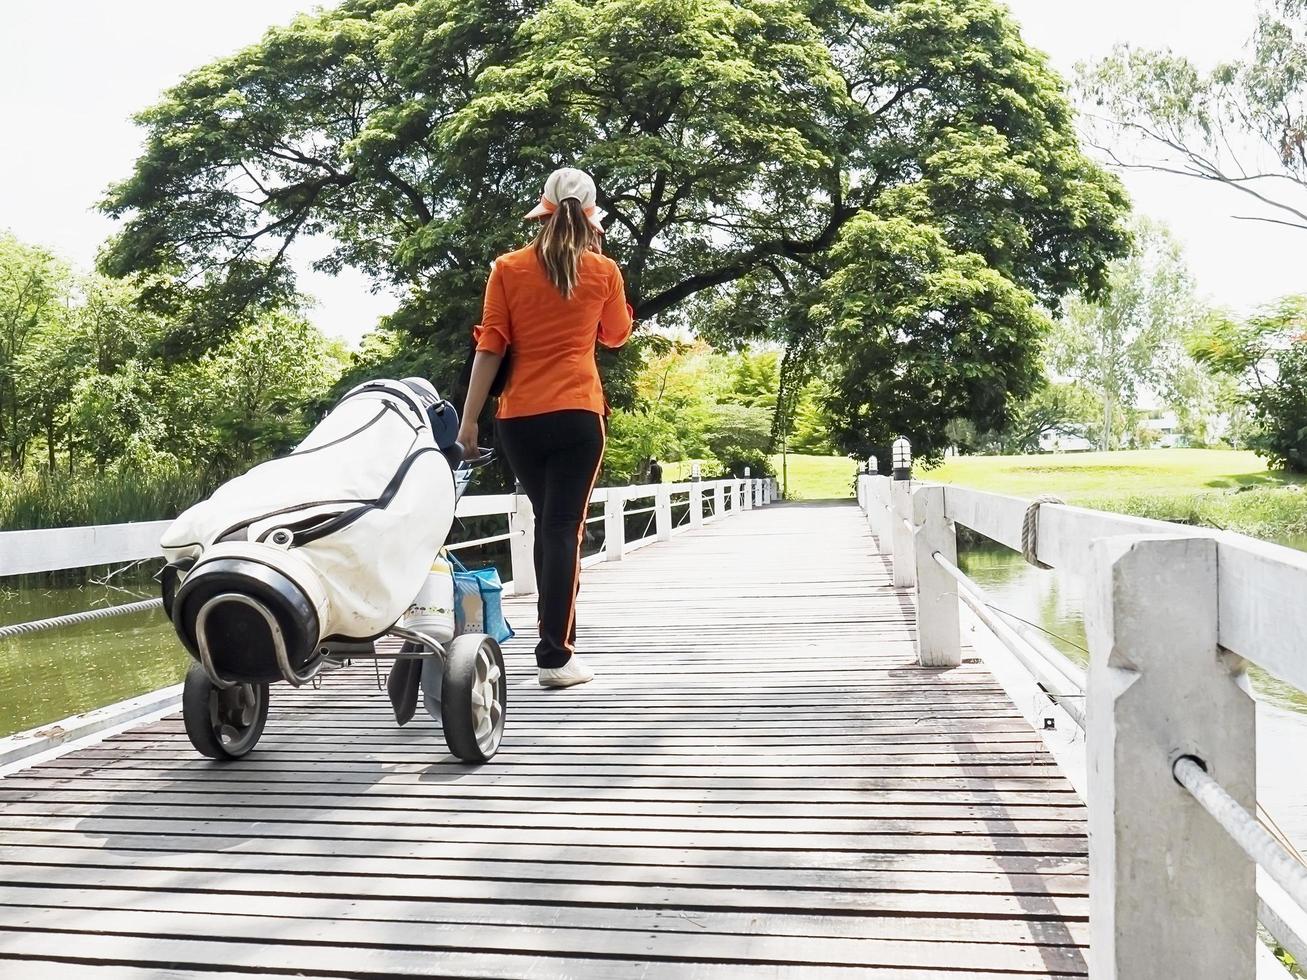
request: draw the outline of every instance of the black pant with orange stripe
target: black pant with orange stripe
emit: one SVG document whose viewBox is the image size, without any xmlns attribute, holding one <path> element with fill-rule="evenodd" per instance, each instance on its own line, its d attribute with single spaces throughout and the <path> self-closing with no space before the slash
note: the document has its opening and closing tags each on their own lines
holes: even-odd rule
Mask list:
<svg viewBox="0 0 1307 980">
<path fill-rule="evenodd" d="M 575 610 L 580 578 L 580 553 L 589 499 L 597 480 L 605 445 L 604 420 L 596 412 L 572 410 L 498 421 L 500 443 L 514 474 L 529 497 L 536 515 L 535 564 L 537 574 L 539 643 L 535 651 L 540 668 L 557 668 L 565 665 L 574 652 L 576 631 Z"/>
</svg>

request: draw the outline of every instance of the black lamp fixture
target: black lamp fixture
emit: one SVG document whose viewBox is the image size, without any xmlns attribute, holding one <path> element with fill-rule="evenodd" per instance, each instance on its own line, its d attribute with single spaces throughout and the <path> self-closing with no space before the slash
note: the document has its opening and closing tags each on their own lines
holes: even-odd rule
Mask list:
<svg viewBox="0 0 1307 980">
<path fill-rule="evenodd" d="M 900 436 L 893 442 L 892 449 L 893 468 L 892 473 L 893 479 L 906 481 L 911 479 L 912 455 L 910 442 L 906 437 Z"/>
</svg>

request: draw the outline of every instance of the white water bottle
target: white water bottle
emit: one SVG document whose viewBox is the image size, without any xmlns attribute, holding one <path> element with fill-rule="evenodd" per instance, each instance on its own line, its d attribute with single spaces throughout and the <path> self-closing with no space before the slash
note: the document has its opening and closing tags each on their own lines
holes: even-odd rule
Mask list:
<svg viewBox="0 0 1307 980">
<path fill-rule="evenodd" d="M 441 553 L 433 561 L 426 579 L 413 603 L 401 618 L 401 624 L 406 628 L 421 632 L 442 643 L 449 643 L 455 637 L 454 587 L 452 566 Z"/>
</svg>

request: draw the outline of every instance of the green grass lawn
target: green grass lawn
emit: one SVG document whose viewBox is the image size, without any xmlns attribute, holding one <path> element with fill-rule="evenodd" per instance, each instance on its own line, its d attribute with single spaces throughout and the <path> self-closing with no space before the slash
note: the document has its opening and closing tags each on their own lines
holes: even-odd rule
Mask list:
<svg viewBox="0 0 1307 980">
<path fill-rule="evenodd" d="M 997 457 L 993 456 L 953 457 L 937 468 L 919 470 L 918 476 L 923 480 L 964 485 L 996 492 L 1026 497 L 1053 492 L 1069 500 L 1100 500 L 1115 497 L 1218 491 L 1255 487 L 1278 487 L 1307 481 L 1268 470 L 1264 461 L 1251 452 L 1191 449 L 1153 450 Z"/>
<path fill-rule="evenodd" d="M 854 494 L 853 485 L 857 467 L 854 461 L 846 457 L 832 457 L 789 454 L 785 469 L 780 455 L 775 456 L 772 461 L 779 480 L 783 473 L 787 473 L 788 500 L 819 500 L 853 498 Z"/>
<path fill-rule="evenodd" d="M 856 468 L 854 461 L 845 457 L 831 457 L 788 454 L 788 478 L 789 500 L 851 499 L 854 495 L 853 484 Z M 679 482 L 689 479 L 692 465 L 690 461 L 672 461 L 664 464 L 664 478 L 669 482 Z M 782 457 L 776 454 L 772 460 L 779 482 L 782 472 Z"/>
<path fill-rule="evenodd" d="M 1307 478 L 1268 470 L 1263 460 L 1248 451 L 1173 449 L 1101 453 L 1076 453 L 1002 457 L 990 456 L 955 457 L 932 469 L 919 468 L 914 475 L 920 480 L 956 484 L 1026 498 L 1050 492 L 1081 506 L 1228 529 L 1307 548 Z M 794 455 L 788 458 L 789 500 L 850 499 L 857 464 L 848 458 Z M 690 463 L 666 463 L 665 477 L 673 482 L 688 478 Z M 781 457 L 773 458 L 778 475 L 781 471 Z"/>
<path fill-rule="evenodd" d="M 1026 498 L 1045 493 L 1055 494 L 1073 504 L 1149 517 L 1228 529 L 1300 547 L 1307 546 L 1307 478 L 1268 470 L 1264 462 L 1251 452 L 1185 449 L 996 457 L 957 457 L 935 468 L 919 470 L 915 475 L 922 480 L 955 484 Z"/>
</svg>

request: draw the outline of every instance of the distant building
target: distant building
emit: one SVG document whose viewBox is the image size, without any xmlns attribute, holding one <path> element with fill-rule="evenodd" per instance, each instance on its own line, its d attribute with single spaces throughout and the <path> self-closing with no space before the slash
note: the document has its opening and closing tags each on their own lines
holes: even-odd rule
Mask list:
<svg viewBox="0 0 1307 980">
<path fill-rule="evenodd" d="M 1089 451 L 1095 449 L 1095 445 L 1078 433 L 1063 431 L 1050 431 L 1041 434 L 1039 444 L 1041 452 L 1080 452 Z"/>
<path fill-rule="evenodd" d="M 1188 439 L 1179 431 L 1179 424 L 1176 414 L 1170 411 L 1159 412 L 1155 417 L 1143 420 L 1140 427 L 1150 434 L 1149 443 L 1158 448 L 1173 448 L 1187 445 Z"/>
</svg>

